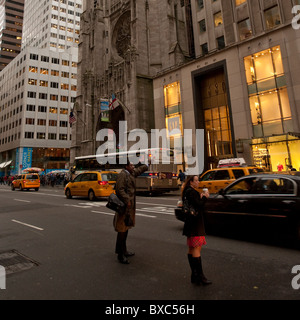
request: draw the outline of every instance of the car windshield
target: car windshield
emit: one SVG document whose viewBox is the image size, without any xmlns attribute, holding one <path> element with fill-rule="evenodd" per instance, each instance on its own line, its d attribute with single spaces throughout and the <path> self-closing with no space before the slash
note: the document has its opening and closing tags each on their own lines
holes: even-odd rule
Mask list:
<svg viewBox="0 0 300 320">
<path fill-rule="evenodd" d="M 102 181 L 116 181 L 117 179 L 118 174 L 116 173 L 103 173 L 101 175 L 102 177 Z"/>
</svg>

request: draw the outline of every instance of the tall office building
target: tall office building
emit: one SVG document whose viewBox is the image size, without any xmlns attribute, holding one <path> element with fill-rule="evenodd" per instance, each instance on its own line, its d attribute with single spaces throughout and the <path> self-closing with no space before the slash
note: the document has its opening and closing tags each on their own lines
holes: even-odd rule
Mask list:
<svg viewBox="0 0 300 320">
<path fill-rule="evenodd" d="M 210 1 L 200 0 L 194 1 L 184 0 L 183 4 L 191 3 L 194 32 L 196 59 L 182 66 L 176 66 L 157 75 L 154 80 L 156 128 L 197 129 L 203 129 L 205 133 L 205 143 L 203 147 L 206 169 L 217 167 L 219 160 L 236 157 L 244 157 L 247 163 L 261 166 L 271 171 L 288 170 L 291 166 L 300 171 L 300 103 L 299 88 L 300 84 L 299 67 L 300 50 L 298 44 L 300 39 L 298 11 L 296 5 L 300 4 L 300 0 L 220 0 Z M 221 179 L 228 179 L 226 173 Z"/>
<path fill-rule="evenodd" d="M 55 169 L 63 169 L 68 166 L 71 141 L 71 130 L 69 122 L 69 115 L 77 94 L 77 81 L 78 43 L 80 23 L 80 15 L 82 11 L 82 0 L 65 1 L 67 0 L 53 1 L 26 0 L 25 4 L 23 40 L 21 53 L 0 73 L 0 171 L 4 174 L 17 174 L 27 167 L 39 167 L 47 171 Z"/>
<path fill-rule="evenodd" d="M 0 0 L 0 72 L 6 66 L 19 54 L 21 50 L 22 32 L 23 20 L 24 4 L 24 0 Z"/>
</svg>

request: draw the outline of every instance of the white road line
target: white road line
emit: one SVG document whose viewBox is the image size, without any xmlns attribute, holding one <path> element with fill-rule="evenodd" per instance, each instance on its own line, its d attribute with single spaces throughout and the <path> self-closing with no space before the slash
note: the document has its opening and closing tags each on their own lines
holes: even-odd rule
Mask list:
<svg viewBox="0 0 300 320">
<path fill-rule="evenodd" d="M 135 203 L 140 204 L 153 205 L 157 206 L 161 206 L 175 208 L 177 207 L 174 205 L 170 205 L 158 203 L 141 202 L 140 202 L 138 201 Z"/>
<path fill-rule="evenodd" d="M 99 213 L 107 215 L 113 216 L 116 214 L 112 213 L 109 213 L 101 211 L 90 211 L 93 213 Z M 139 216 L 151 218 L 158 218 L 155 216 L 141 214 L 138 214 L 136 213 L 137 216 Z"/>
<path fill-rule="evenodd" d="M 50 194 L 38 192 L 39 193 L 34 193 L 40 195 L 44 195 L 56 197 L 65 197 L 65 195 Z"/>
<path fill-rule="evenodd" d="M 138 211 L 146 212 L 150 212 L 160 214 L 170 215 L 174 215 L 174 214 L 173 210 L 172 212 L 170 211 L 164 210 L 157 208 L 158 209 L 154 208 L 144 208 L 140 209 L 135 209 Z"/>
<path fill-rule="evenodd" d="M 22 225 L 27 226 L 34 229 L 41 231 L 44 231 L 44 229 L 38 227 L 28 224 L 26 224 L 26 223 L 15 220 L 11 220 L 11 221 Z"/>
<path fill-rule="evenodd" d="M 24 202 L 28 203 L 32 202 L 31 201 L 19 199 L 14 199 L 14 201 Z"/>
<path fill-rule="evenodd" d="M 114 215 L 115 214 L 106 212 L 98 211 L 90 211 L 93 213 L 99 213 L 107 215 L 114 216 Z"/>
<path fill-rule="evenodd" d="M 157 218 L 157 216 L 148 215 L 137 213 L 136 212 L 136 216 L 139 216 L 151 218 Z"/>
</svg>

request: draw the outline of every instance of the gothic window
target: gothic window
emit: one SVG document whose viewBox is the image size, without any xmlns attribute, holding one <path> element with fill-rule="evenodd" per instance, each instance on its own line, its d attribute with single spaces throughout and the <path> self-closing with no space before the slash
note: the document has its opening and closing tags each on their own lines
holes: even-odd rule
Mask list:
<svg viewBox="0 0 300 320">
<path fill-rule="evenodd" d="M 120 18 L 116 25 L 114 33 L 114 42 L 115 48 L 117 52 L 120 57 L 124 58 L 128 49 L 130 48 L 131 44 L 131 29 L 130 12 L 128 11 L 120 17 Z"/>
</svg>

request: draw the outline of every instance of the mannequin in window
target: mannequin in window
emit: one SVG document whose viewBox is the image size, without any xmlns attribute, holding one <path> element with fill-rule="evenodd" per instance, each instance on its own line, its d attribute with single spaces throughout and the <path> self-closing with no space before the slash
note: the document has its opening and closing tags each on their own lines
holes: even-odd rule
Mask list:
<svg viewBox="0 0 300 320">
<path fill-rule="evenodd" d="M 283 171 L 284 168 L 282 164 L 280 163 L 277 164 L 277 169 L 279 172 Z"/>
</svg>

